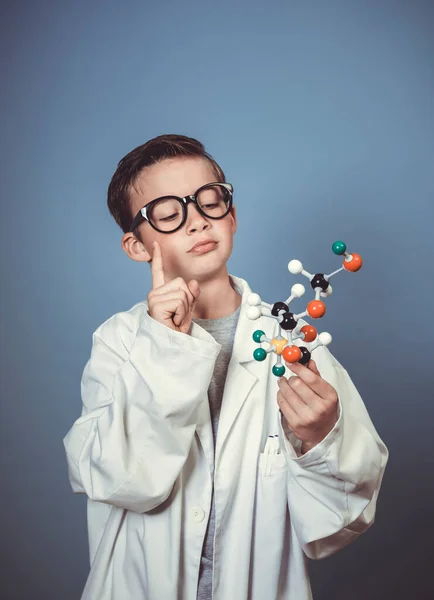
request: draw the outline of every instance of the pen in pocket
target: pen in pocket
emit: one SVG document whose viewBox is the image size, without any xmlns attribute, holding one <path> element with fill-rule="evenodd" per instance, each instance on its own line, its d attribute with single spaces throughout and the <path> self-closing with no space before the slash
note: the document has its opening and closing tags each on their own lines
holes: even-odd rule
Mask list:
<svg viewBox="0 0 434 600">
<path fill-rule="evenodd" d="M 273 454 L 278 454 L 279 452 L 279 439 L 278 435 L 275 435 L 274 438 L 274 450 Z"/>
<path fill-rule="evenodd" d="M 279 453 L 279 441 L 278 436 L 269 435 L 264 449 L 265 461 L 264 470 L 264 474 L 268 476 L 271 474 L 271 470 L 273 462 L 273 457 Z"/>
</svg>

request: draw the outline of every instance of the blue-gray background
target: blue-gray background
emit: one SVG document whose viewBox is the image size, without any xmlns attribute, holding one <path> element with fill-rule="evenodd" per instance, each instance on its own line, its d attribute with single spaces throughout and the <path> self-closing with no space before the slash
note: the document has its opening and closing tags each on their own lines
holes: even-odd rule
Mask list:
<svg viewBox="0 0 434 600">
<path fill-rule="evenodd" d="M 132 148 L 161 133 L 183 133 L 201 139 L 234 184 L 239 225 L 229 271 L 246 278 L 254 289 L 270 301 L 283 299 L 296 279 L 287 272 L 287 260 L 299 257 L 309 271 L 332 271 L 340 265 L 329 246 L 337 238 L 364 257 L 364 268 L 357 274 L 339 274 L 322 326 L 334 335 L 332 351 L 350 372 L 391 455 L 373 528 L 354 544 L 328 560 L 310 564 L 315 600 L 432 598 L 433 517 L 432 354 L 434 135 L 434 3 L 418 1 L 260 1 L 50 2 L 4 4 L 0 35 L 2 74 L 1 113 L 1 437 L 1 597 L 7 599 L 79 599 L 88 571 L 85 498 L 71 494 L 61 440 L 81 411 L 79 379 L 90 352 L 91 334 L 105 319 L 145 298 L 151 284 L 148 267 L 129 260 L 120 247 L 121 232 L 106 209 L 106 188 L 119 159 Z"/>
</svg>

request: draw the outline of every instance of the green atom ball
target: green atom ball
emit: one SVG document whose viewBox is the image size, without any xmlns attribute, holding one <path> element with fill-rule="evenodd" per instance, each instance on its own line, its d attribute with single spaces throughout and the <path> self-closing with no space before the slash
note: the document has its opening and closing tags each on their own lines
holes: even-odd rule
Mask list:
<svg viewBox="0 0 434 600">
<path fill-rule="evenodd" d="M 262 336 L 266 334 L 261 330 L 256 330 L 253 334 L 253 340 L 258 343 L 260 343 L 261 339 Z"/>
<path fill-rule="evenodd" d="M 285 373 L 285 367 L 282 365 L 277 365 L 277 364 L 273 366 L 272 371 L 275 376 L 280 377 Z"/>
<path fill-rule="evenodd" d="M 334 254 L 339 255 L 341 255 L 345 253 L 346 249 L 346 245 L 344 242 L 340 241 L 335 241 L 332 246 L 332 250 Z"/>
<path fill-rule="evenodd" d="M 267 354 L 265 350 L 263 348 L 259 348 L 255 350 L 253 354 L 254 359 L 258 361 L 262 361 L 266 358 Z"/>
</svg>

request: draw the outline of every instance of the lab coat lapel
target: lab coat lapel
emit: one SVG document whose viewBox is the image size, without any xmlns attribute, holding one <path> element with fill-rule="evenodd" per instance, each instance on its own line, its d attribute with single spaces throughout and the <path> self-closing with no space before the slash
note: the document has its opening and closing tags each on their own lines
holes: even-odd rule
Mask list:
<svg viewBox="0 0 434 600">
<path fill-rule="evenodd" d="M 218 428 L 215 453 L 215 461 L 217 465 L 218 458 L 227 437 L 242 407 L 252 388 L 258 380 L 257 373 L 264 364 L 258 364 L 253 358 L 253 353 L 257 346 L 253 340 L 252 335 L 256 329 L 264 329 L 263 317 L 255 321 L 249 320 L 245 313 L 249 307 L 247 299 L 252 292 L 246 281 L 240 278 L 230 275 L 234 287 L 242 296 L 239 320 L 236 329 L 232 354 L 228 369 L 223 396 Z M 211 452 L 213 444 L 209 410 L 209 406 L 204 406 L 204 402 L 201 408 L 197 432 L 209 463 L 214 462 Z"/>
<path fill-rule="evenodd" d="M 225 442 L 236 419 L 252 388 L 257 383 L 258 377 L 246 367 L 251 362 L 255 363 L 253 353 L 257 346 L 252 338 L 253 332 L 260 327 L 260 322 L 262 318 L 256 321 L 252 321 L 246 316 L 246 312 L 249 307 L 247 300 L 252 292 L 246 281 L 236 277 L 231 276 L 234 285 L 238 292 L 242 294 L 242 300 L 239 318 L 235 334 L 232 354 L 228 369 L 223 396 L 216 442 L 216 465 Z"/>
</svg>

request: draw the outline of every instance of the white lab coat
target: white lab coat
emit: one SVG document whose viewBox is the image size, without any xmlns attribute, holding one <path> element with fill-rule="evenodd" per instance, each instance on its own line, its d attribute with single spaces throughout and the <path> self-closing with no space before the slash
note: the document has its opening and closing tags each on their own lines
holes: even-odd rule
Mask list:
<svg viewBox="0 0 434 600">
<path fill-rule="evenodd" d="M 214 483 L 216 515 L 214 549 L 213 600 L 307 600 L 312 598 L 305 559 L 326 557 L 355 539 L 373 523 L 377 497 L 388 455 L 347 372 L 325 347 L 316 349 L 313 355 L 321 374 L 339 393 L 339 421 L 326 438 L 302 457 L 296 451 L 297 439 L 282 427 L 277 400 L 277 379 L 271 372 L 275 354 L 258 363 L 251 355 L 258 346 L 251 337 L 254 330 L 261 329 L 270 337 L 277 333 L 277 322 L 263 317 L 253 322 L 246 317 L 247 298 L 252 291 L 242 278 L 229 276 L 243 299 L 223 396 L 215 453 L 207 394 L 215 361 L 221 347 L 203 328 L 193 323 L 191 336 L 172 330 L 148 316 L 146 301 L 108 319 L 94 332 L 92 352 L 82 377 L 83 415 L 76 421 L 64 439 L 72 491 L 88 495 L 88 526 L 91 570 L 81 600 L 196 600 L 201 553 L 211 506 L 211 492 Z M 280 452 L 267 457 L 264 451 L 269 434 L 278 436 Z"/>
</svg>

